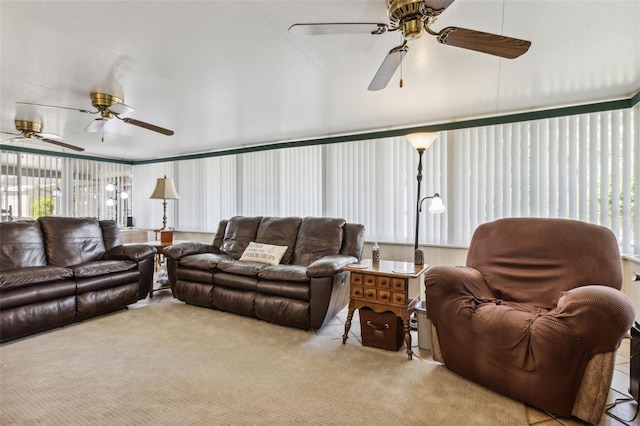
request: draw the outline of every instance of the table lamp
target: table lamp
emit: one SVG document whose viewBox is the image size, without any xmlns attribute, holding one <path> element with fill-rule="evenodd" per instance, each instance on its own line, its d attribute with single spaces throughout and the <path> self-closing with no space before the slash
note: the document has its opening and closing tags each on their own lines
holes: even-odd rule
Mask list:
<svg viewBox="0 0 640 426">
<path fill-rule="evenodd" d="M 172 179 L 166 177 L 166 175 L 162 178 L 158 178 L 155 188 L 149 199 L 163 199 L 163 225 L 161 229 L 154 230 L 156 233 L 161 231 L 166 228 L 167 220 L 167 216 L 166 212 L 168 199 L 179 199 L 179 196 L 175 187 Z"/>
</svg>

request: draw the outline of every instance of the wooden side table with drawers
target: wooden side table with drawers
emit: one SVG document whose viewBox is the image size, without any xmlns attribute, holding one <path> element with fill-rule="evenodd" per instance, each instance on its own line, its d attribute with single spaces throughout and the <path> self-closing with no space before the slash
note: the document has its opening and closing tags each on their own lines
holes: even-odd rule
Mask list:
<svg viewBox="0 0 640 426">
<path fill-rule="evenodd" d="M 350 271 L 350 299 L 343 340 L 345 345 L 355 309 L 368 308 L 377 313 L 391 312 L 402 319 L 406 349 L 408 359 L 412 360 L 411 337 L 409 323 L 409 319 L 420 299 L 421 283 L 422 274 L 427 270 L 428 265 L 415 265 L 409 262 L 400 262 L 384 260 L 374 263 L 369 259 L 345 266 L 342 271 Z"/>
</svg>

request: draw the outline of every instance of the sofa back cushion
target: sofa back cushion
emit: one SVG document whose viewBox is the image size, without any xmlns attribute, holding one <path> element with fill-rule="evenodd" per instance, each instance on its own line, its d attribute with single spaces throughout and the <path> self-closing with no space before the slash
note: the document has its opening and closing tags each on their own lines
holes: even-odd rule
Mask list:
<svg viewBox="0 0 640 426">
<path fill-rule="evenodd" d="M 115 221 L 113 220 L 101 220 L 99 222 L 101 229 L 106 251 L 108 251 L 115 247 L 120 246 L 123 244 L 120 232 Z"/>
<path fill-rule="evenodd" d="M 221 247 L 220 246 L 221 251 L 231 256 L 236 260 L 240 258 L 250 242 L 255 241 L 257 230 L 262 218 L 260 217 L 248 217 L 236 216 L 228 220 L 224 235 L 223 241 Z"/>
<path fill-rule="evenodd" d="M 365 229 L 364 225 L 346 223 L 343 228 L 343 240 L 342 247 L 340 251 L 340 255 L 353 256 L 360 260 L 361 259 L 365 240 Z"/>
<path fill-rule="evenodd" d="M 258 228 L 255 242 L 260 243 L 279 246 L 286 246 L 287 248 L 280 262 L 285 265 L 291 263 L 299 229 L 302 219 L 297 217 L 263 217 Z"/>
<path fill-rule="evenodd" d="M 217 231 L 215 235 L 214 234 L 213 246 L 215 246 L 219 251 L 224 241 L 224 237 L 228 220 L 224 219 L 219 222 L 219 223 Z"/>
<path fill-rule="evenodd" d="M 17 221 L 15 222 L 4 222 L 0 223 L 0 271 L 7 271 L 13 269 L 36 266 L 46 266 L 47 262 L 43 236 L 41 232 L 40 225 L 37 221 Z"/>
<path fill-rule="evenodd" d="M 317 260 L 325 256 L 335 255 L 339 254 L 342 246 L 343 230 L 345 223 L 345 219 L 331 218 L 307 217 L 302 220 L 299 229 L 293 256 L 293 264 L 300 265 L 308 265 Z"/>
<path fill-rule="evenodd" d="M 495 297 L 548 309 L 554 308 L 561 293 L 580 286 L 594 284 L 605 285 L 619 289 L 623 283 L 619 251 L 617 241 L 612 231 L 604 227 L 574 220 L 538 218 L 506 218 L 480 225 L 474 232 L 467 257 L 467 266 L 480 271 Z"/>
<path fill-rule="evenodd" d="M 47 257 L 49 265 L 68 267 L 100 259 L 105 255 L 105 246 L 99 221 L 95 218 L 84 218 L 54 217 L 50 216 L 38 218 L 44 238 Z"/>
</svg>

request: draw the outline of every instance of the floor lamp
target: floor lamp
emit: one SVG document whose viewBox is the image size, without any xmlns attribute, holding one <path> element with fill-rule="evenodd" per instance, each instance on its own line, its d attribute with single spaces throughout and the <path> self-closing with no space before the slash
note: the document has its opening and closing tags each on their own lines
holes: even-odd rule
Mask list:
<svg viewBox="0 0 640 426">
<path fill-rule="evenodd" d="M 163 224 L 162 228 L 153 231 L 157 233 L 165 230 L 167 222 L 167 216 L 166 212 L 167 208 L 167 199 L 179 199 L 179 196 L 172 180 L 165 175 L 163 178 L 158 178 L 155 188 L 149 199 L 163 199 Z"/>
<path fill-rule="evenodd" d="M 419 159 L 417 177 L 417 193 L 415 230 L 414 265 L 424 265 L 424 252 L 418 248 L 419 240 L 419 222 L 422 202 L 427 199 L 433 199 L 429 209 L 431 213 L 438 214 L 442 213 L 447 210 L 438 193 L 431 196 L 421 198 L 422 166 L 422 156 L 425 150 L 428 149 L 439 136 L 437 133 L 423 133 L 414 133 L 405 136 L 412 145 L 418 151 Z"/>
</svg>

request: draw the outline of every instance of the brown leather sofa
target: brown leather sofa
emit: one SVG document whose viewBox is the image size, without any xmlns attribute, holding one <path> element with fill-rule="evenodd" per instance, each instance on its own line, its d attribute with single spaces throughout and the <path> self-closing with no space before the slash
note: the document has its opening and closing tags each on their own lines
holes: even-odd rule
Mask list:
<svg viewBox="0 0 640 426">
<path fill-rule="evenodd" d="M 42 217 L 35 221 L 0 222 L 0 340 L 5 341 L 57 327 L 116 310 L 146 297 L 153 280 L 155 248 L 147 245 L 123 245 L 120 234 L 114 221 L 103 221 L 93 218 Z"/>
<path fill-rule="evenodd" d="M 341 272 L 341 267 L 360 260 L 364 243 L 364 226 L 356 224 L 347 224 L 344 219 L 308 217 L 235 217 L 221 222 L 211 245 L 191 242 L 175 244 L 164 249 L 170 283 L 175 297 L 187 303 L 241 314 L 288 326 L 317 329 L 347 305 L 349 298 L 348 272 Z M 272 265 L 251 261 L 239 260 L 250 242 L 288 247 L 279 264 Z"/>
<path fill-rule="evenodd" d="M 614 234 L 607 228 L 573 220 L 528 218 L 509 218 L 483 224 L 477 228 L 472 238 L 465 267 L 433 267 L 425 274 L 427 314 L 432 323 L 433 357 L 458 374 L 500 393 L 557 416 L 566 417 L 575 416 L 587 422 L 597 424 L 601 416 L 611 384 L 616 351 L 623 337 L 627 336 L 635 316 L 631 301 L 621 292 L 622 274 L 618 245 Z"/>
</svg>

